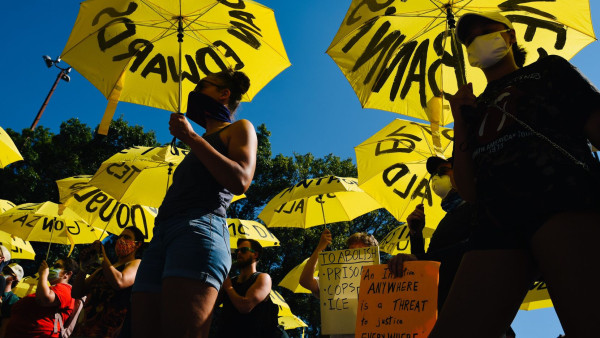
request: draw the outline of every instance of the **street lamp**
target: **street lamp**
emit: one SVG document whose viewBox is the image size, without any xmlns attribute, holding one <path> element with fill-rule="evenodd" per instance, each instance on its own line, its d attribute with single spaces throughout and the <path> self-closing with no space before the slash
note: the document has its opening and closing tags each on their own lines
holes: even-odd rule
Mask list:
<svg viewBox="0 0 600 338">
<path fill-rule="evenodd" d="M 68 74 L 71 71 L 72 67 L 64 68 L 57 65 L 62 60 L 58 56 L 55 61 L 50 57 L 44 54 L 43 59 L 49 69 L 53 66 L 61 70 L 60 71 L 55 81 L 48 94 L 39 111 L 30 128 L 33 132 L 44 111 L 52 95 L 58 84 L 61 79 L 69 83 L 70 79 Z"/>
</svg>

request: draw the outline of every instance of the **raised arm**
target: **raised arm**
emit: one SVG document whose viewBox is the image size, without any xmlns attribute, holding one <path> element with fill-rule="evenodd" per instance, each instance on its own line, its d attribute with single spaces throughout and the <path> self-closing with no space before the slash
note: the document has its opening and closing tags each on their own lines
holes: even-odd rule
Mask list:
<svg viewBox="0 0 600 338">
<path fill-rule="evenodd" d="M 45 260 L 41 264 L 38 271 L 39 274 L 39 278 L 36 293 L 36 302 L 40 305 L 44 307 L 59 306 L 59 300 L 55 293 L 49 288 L 48 282 L 49 268 Z"/>
<path fill-rule="evenodd" d="M 170 128 L 171 134 L 190 146 L 191 150 L 200 160 L 216 180 L 224 187 L 234 194 L 239 195 L 244 193 L 249 187 L 253 178 L 256 164 L 257 138 L 253 125 L 247 120 L 239 120 L 232 124 L 228 129 L 226 134 L 231 135 L 228 139 L 228 156 L 224 156 L 215 149 L 203 138 L 194 131 L 191 125 L 185 116 L 181 114 L 173 113 L 170 120 Z"/>
<path fill-rule="evenodd" d="M 314 279 L 314 274 L 318 260 L 319 253 L 323 251 L 327 246 L 331 244 L 332 240 L 331 232 L 326 228 L 321 235 L 320 240 L 316 248 L 313 253 L 307 261 L 301 274 L 299 282 L 301 286 L 311 291 L 314 296 L 318 298 L 320 295 L 319 290 L 319 286 L 315 278 Z"/>
<path fill-rule="evenodd" d="M 270 276 L 264 272 L 258 275 L 256 280 L 248 290 L 245 296 L 241 296 L 236 292 L 231 283 L 232 283 L 230 278 L 226 279 L 223 284 L 223 288 L 234 306 L 239 312 L 245 314 L 250 312 L 260 303 L 264 301 L 271 291 L 272 283 Z"/>
</svg>

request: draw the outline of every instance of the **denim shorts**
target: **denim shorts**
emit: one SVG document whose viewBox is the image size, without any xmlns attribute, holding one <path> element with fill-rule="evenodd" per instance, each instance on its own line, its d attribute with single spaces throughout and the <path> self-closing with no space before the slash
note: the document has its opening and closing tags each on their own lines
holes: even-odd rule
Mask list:
<svg viewBox="0 0 600 338">
<path fill-rule="evenodd" d="M 202 210 L 195 209 L 184 213 L 173 216 L 155 225 L 153 238 L 145 251 L 139 268 L 136 275 L 133 292 L 148 292 L 157 293 L 162 291 L 162 280 L 167 277 L 182 277 L 201 281 L 210 285 L 219 290 L 230 269 L 232 261 L 228 228 L 225 218 Z"/>
</svg>

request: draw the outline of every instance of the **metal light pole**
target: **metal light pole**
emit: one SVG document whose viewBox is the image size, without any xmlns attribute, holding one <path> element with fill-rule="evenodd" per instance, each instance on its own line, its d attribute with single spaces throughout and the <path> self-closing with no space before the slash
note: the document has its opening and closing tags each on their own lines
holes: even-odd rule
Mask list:
<svg viewBox="0 0 600 338">
<path fill-rule="evenodd" d="M 48 56 L 44 54 L 43 58 L 48 68 L 54 66 L 61 70 L 60 71 L 55 81 L 48 94 L 39 111 L 30 128 L 33 131 L 41 117 L 53 93 L 61 79 L 67 82 L 71 81 L 68 75 L 72 68 L 70 67 L 66 68 L 62 68 L 57 65 L 61 60 L 59 57 L 55 60 L 52 59 Z"/>
</svg>

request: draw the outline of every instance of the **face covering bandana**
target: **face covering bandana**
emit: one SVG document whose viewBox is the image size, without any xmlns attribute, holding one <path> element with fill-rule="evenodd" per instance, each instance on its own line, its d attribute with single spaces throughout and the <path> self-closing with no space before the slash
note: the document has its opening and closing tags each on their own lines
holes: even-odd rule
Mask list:
<svg viewBox="0 0 600 338">
<path fill-rule="evenodd" d="M 52 268 L 50 269 L 49 270 L 48 281 L 52 281 L 57 279 L 61 277 L 60 276 L 61 269 L 59 268 Z"/>
<path fill-rule="evenodd" d="M 449 176 L 445 175 L 441 176 L 436 175 L 432 177 L 431 185 L 434 192 L 437 195 L 441 198 L 444 199 L 453 188 L 452 185 L 451 181 Z"/>
<path fill-rule="evenodd" d="M 126 240 L 122 238 L 119 238 L 116 243 L 115 247 L 115 251 L 118 257 L 124 257 L 130 254 L 135 251 L 135 242 L 130 240 Z"/>
<path fill-rule="evenodd" d="M 199 92 L 191 91 L 188 96 L 188 104 L 186 116 L 191 120 L 197 123 L 204 128 L 206 128 L 206 118 L 207 116 L 216 120 L 231 123 L 231 114 L 228 108 L 208 95 Z"/>
<path fill-rule="evenodd" d="M 510 30 L 503 30 L 479 36 L 475 38 L 467 48 L 468 58 L 470 65 L 476 67 L 484 69 L 492 66 L 499 62 L 509 51 L 509 47 L 501 34 Z"/>
</svg>

